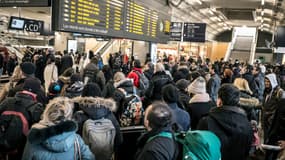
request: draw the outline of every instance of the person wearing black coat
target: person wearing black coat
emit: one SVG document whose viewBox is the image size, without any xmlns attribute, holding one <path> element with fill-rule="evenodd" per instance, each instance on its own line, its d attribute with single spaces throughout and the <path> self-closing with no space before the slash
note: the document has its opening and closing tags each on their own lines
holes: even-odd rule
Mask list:
<svg viewBox="0 0 285 160">
<path fill-rule="evenodd" d="M 186 63 L 181 63 L 178 68 L 178 69 L 173 75 L 173 81 L 176 82 L 181 79 L 184 79 L 189 80 L 190 78 L 190 72 L 188 67 Z"/>
<path fill-rule="evenodd" d="M 250 89 L 253 93 L 253 96 L 258 98 L 258 87 L 256 83 L 255 78 L 252 72 L 253 70 L 253 66 L 249 65 L 246 66 L 246 67 L 242 69 L 243 75 L 242 73 L 242 78 L 246 79 L 249 85 Z"/>
<path fill-rule="evenodd" d="M 106 99 L 98 97 L 94 98 L 95 97 L 77 97 L 72 100 L 74 101 L 76 108 L 77 106 L 79 110 L 74 114 L 74 119 L 77 121 L 78 125 L 78 133 L 81 135 L 83 127 L 84 122 L 89 119 L 96 120 L 104 118 L 111 120 L 115 128 L 116 132 L 115 140 L 114 145 L 114 149 L 117 150 L 122 143 L 123 142 L 123 138 L 120 130 L 120 126 L 113 112 L 116 112 L 117 108 L 116 104 L 113 100 L 109 99 Z"/>
<path fill-rule="evenodd" d="M 147 99 L 151 100 L 152 101 L 158 100 L 162 100 L 161 89 L 161 88 L 167 84 L 172 83 L 172 81 L 169 75 L 166 74 L 165 71 L 163 64 L 159 63 L 157 63 L 155 68 L 155 72 L 154 74 L 149 82 L 149 88 L 147 89 L 145 94 Z"/>
<path fill-rule="evenodd" d="M 179 103 L 182 107 L 183 108 L 185 109 L 188 105 L 191 98 L 187 91 L 187 88 L 190 83 L 188 80 L 182 79 L 178 81 L 177 80 L 176 85 L 179 90 Z"/>
<path fill-rule="evenodd" d="M 69 55 L 67 51 L 65 49 L 64 54 L 64 55 L 61 59 L 61 66 L 59 75 L 60 74 L 61 74 L 68 68 L 69 68 L 73 66 L 73 58 Z"/>
<path fill-rule="evenodd" d="M 208 116 L 201 119 L 198 125 L 197 129 L 202 130 L 207 130 L 211 131 L 216 134 L 219 138 L 221 142 L 222 146 L 221 150 L 222 156 L 222 160 L 244 160 L 248 157 L 253 138 L 253 134 L 251 126 L 247 118 L 245 111 L 237 106 L 239 102 L 240 96 L 239 97 L 240 92 L 236 87 L 231 84 L 225 84 L 219 89 L 218 93 L 217 108 L 213 108 L 209 113 Z"/>
<path fill-rule="evenodd" d="M 149 106 L 146 111 L 144 124 L 146 125 L 147 132 L 141 136 L 138 140 L 138 146 L 137 144 L 138 150 L 135 159 L 138 160 L 172 160 L 176 159 L 177 151 L 177 145 L 174 140 L 172 127 L 173 119 L 172 111 L 170 109 L 167 105 L 161 102 L 156 102 Z"/>
</svg>

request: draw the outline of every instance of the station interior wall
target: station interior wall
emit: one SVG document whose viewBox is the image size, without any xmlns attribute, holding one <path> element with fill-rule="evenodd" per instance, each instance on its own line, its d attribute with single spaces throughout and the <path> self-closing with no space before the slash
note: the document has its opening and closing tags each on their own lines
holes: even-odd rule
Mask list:
<svg viewBox="0 0 285 160">
<path fill-rule="evenodd" d="M 210 45 L 212 45 L 212 47 L 208 47 L 211 49 L 211 53 L 209 55 L 211 61 L 213 61 L 220 60 L 220 59 L 225 57 L 228 47 L 229 43 L 223 42 L 214 42 Z"/>
</svg>

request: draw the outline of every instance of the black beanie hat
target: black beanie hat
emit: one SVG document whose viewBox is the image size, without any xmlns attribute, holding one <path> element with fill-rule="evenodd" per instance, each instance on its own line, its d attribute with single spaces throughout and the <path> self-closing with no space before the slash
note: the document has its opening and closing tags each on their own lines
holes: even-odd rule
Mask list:
<svg viewBox="0 0 285 160">
<path fill-rule="evenodd" d="M 137 60 L 134 61 L 134 67 L 137 68 L 141 68 L 141 64 L 140 60 L 135 59 Z"/>
<path fill-rule="evenodd" d="M 82 92 L 82 95 L 80 96 L 85 97 L 90 97 L 88 96 L 95 97 L 102 97 L 102 93 L 101 89 L 98 84 L 94 83 L 90 83 L 86 84 Z"/>
<path fill-rule="evenodd" d="M 36 67 L 33 63 L 29 62 L 23 62 L 25 63 L 21 63 L 20 66 L 21 69 L 24 74 L 31 75 L 35 73 Z"/>
<path fill-rule="evenodd" d="M 72 84 L 78 81 L 82 81 L 82 78 L 80 74 L 78 73 L 74 74 L 70 77 L 70 80 L 71 84 Z"/>
<path fill-rule="evenodd" d="M 177 81 L 176 84 L 177 88 L 182 91 L 186 91 L 185 90 L 188 86 L 189 84 L 190 86 L 190 82 L 188 80 L 184 79 L 181 79 Z"/>
<path fill-rule="evenodd" d="M 23 87 L 23 89 L 30 92 L 35 93 L 37 94 L 41 89 L 41 82 L 36 78 L 29 78 L 25 79 Z"/>
<path fill-rule="evenodd" d="M 179 98 L 179 95 L 178 90 L 173 84 L 169 84 L 167 85 L 162 88 L 162 92 L 163 100 L 168 103 L 173 103 L 178 102 Z"/>
</svg>

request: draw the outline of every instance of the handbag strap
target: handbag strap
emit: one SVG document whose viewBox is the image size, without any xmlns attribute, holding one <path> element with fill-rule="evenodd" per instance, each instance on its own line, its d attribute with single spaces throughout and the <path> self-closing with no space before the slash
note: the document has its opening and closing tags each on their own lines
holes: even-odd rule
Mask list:
<svg viewBox="0 0 285 160">
<path fill-rule="evenodd" d="M 50 64 L 53 65 L 51 77 L 51 81 L 55 81 L 53 80 L 53 76 L 55 65 L 54 64 Z"/>
<path fill-rule="evenodd" d="M 81 160 L 82 159 L 81 156 L 80 145 L 79 144 L 78 137 L 76 136 L 74 144 L 74 152 L 75 150 L 74 155 L 75 160 L 79 160 L 77 159 Z M 77 157 L 78 154 L 78 159 Z"/>
</svg>

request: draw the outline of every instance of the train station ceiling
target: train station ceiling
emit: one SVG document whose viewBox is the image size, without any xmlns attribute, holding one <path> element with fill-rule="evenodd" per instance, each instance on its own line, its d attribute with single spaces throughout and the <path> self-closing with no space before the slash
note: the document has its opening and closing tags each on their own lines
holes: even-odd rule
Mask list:
<svg viewBox="0 0 285 160">
<path fill-rule="evenodd" d="M 230 30 L 234 27 L 238 27 L 244 26 L 251 27 L 256 27 L 263 31 L 271 32 L 275 32 L 276 26 L 283 25 L 285 24 L 284 18 L 285 0 L 169 0 L 172 7 L 172 21 L 181 21 L 200 22 L 207 23 L 207 39 L 212 39 L 217 34 L 227 30 Z"/>
</svg>

